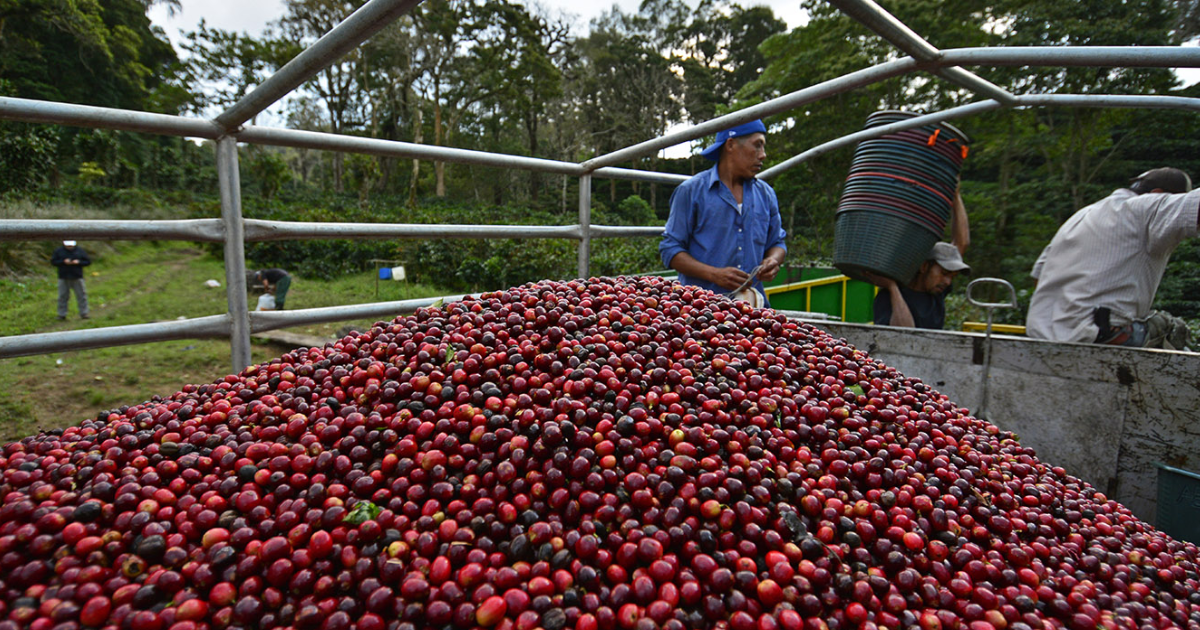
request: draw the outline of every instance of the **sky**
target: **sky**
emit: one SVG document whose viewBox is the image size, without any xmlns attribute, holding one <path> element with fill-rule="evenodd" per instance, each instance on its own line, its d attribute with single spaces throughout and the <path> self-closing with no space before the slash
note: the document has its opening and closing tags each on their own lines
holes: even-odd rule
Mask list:
<svg viewBox="0 0 1200 630">
<path fill-rule="evenodd" d="M 159 4 L 152 7 L 150 16 L 154 24 L 163 27 L 178 50 L 182 31 L 195 30 L 201 19 L 205 19 L 210 27 L 245 33 L 256 36 L 261 34 L 269 21 L 276 19 L 282 12 L 283 3 L 279 0 L 181 0 L 182 10 L 173 16 L 169 15 L 164 5 Z M 532 0 L 547 9 L 550 14 L 557 13 L 572 17 L 578 33 L 586 32 L 588 21 L 615 6 L 627 13 L 635 12 L 641 0 L 617 0 L 613 2 L 597 2 L 573 0 Z M 802 25 L 805 17 L 800 8 L 800 0 L 743 0 L 743 6 L 768 6 L 792 28 Z M 1200 69 L 1182 69 L 1177 72 L 1185 84 L 1190 85 L 1200 80 Z M 694 6 L 699 0 L 684 0 Z M 1198 45 L 1194 40 L 1188 45 Z"/>
<path fill-rule="evenodd" d="M 276 0 L 181 0 L 182 10 L 171 16 L 162 4 L 154 5 L 149 14 L 153 23 L 163 28 L 177 49 L 179 50 L 183 32 L 195 30 L 202 18 L 209 27 L 249 34 L 253 36 L 261 35 L 267 24 L 282 13 L 283 1 Z M 593 2 L 586 0 L 529 0 L 539 4 L 551 15 L 558 13 L 571 18 L 578 34 L 585 34 L 589 21 L 617 5 L 625 13 L 635 13 L 641 0 L 616 0 L 612 2 Z M 800 0 L 742 0 L 743 6 L 768 6 L 792 28 L 802 25 L 805 17 L 800 8 Z M 277 103 L 263 116 L 258 117 L 258 124 L 282 127 L 281 106 Z M 1200 81 L 1200 69 L 1183 69 L 1176 71 L 1186 86 Z M 669 157 L 680 151 L 686 155 L 687 149 L 681 146 L 666 150 Z M 684 0 L 693 7 L 699 0 Z M 1188 45 L 1198 45 L 1194 40 Z"/>
<path fill-rule="evenodd" d="M 149 12 L 152 23 L 163 28 L 177 50 L 181 50 L 182 33 L 196 30 L 202 18 L 209 27 L 257 36 L 262 34 L 268 23 L 278 18 L 283 13 L 283 1 L 276 0 L 181 0 L 182 10 L 171 16 L 164 5 L 155 4 Z M 616 0 L 612 2 L 600 2 L 572 0 L 532 0 L 543 7 L 549 15 L 561 14 L 571 20 L 578 34 L 586 33 L 589 21 L 616 6 L 626 13 L 636 12 L 641 0 Z M 777 17 L 787 22 L 789 29 L 804 24 L 804 15 L 800 8 L 800 0 L 740 0 L 743 6 L 769 6 Z M 283 126 L 282 105 L 277 103 L 256 119 L 256 123 L 268 126 Z M 689 150 L 686 144 L 664 150 L 664 157 L 686 156 Z M 698 4 L 698 0 L 684 0 L 691 6 Z"/>
<path fill-rule="evenodd" d="M 169 16 L 165 6 L 156 4 L 149 13 L 153 23 L 164 28 L 178 48 L 180 30 L 194 30 L 202 18 L 211 27 L 257 35 L 261 33 L 268 22 L 277 18 L 282 12 L 283 3 L 279 0 L 182 0 L 182 11 L 174 16 Z M 553 14 L 557 13 L 573 17 L 577 32 L 584 33 L 590 19 L 598 16 L 615 5 L 628 14 L 636 12 L 641 0 L 618 0 L 614 2 L 599 2 L 572 0 L 534 0 Z M 746 0 L 739 3 L 745 6 L 769 6 L 777 16 L 793 27 L 801 25 L 804 17 L 800 7 L 800 0 Z M 698 4 L 697 0 L 684 0 L 691 6 Z"/>
</svg>

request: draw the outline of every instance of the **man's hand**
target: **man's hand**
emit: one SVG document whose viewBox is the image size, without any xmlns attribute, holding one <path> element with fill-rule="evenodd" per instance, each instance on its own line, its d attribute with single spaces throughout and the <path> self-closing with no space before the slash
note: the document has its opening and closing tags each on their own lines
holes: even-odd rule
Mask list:
<svg viewBox="0 0 1200 630">
<path fill-rule="evenodd" d="M 767 256 L 762 262 L 757 277 L 760 281 L 769 281 L 775 278 L 781 266 L 780 260 L 772 256 Z"/>
<path fill-rule="evenodd" d="M 732 291 L 737 289 L 748 280 L 750 276 L 744 271 L 735 267 L 726 267 L 724 268 L 715 268 L 710 277 L 710 281 L 727 290 Z"/>
</svg>

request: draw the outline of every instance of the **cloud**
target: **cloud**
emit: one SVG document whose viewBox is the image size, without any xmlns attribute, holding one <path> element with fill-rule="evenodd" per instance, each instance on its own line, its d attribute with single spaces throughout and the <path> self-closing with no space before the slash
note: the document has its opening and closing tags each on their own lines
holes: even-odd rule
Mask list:
<svg viewBox="0 0 1200 630">
<path fill-rule="evenodd" d="M 257 0 L 250 2 L 243 0 L 181 0 L 182 10 L 171 16 L 164 4 L 156 4 L 149 10 L 148 14 L 153 24 L 161 27 L 165 30 L 173 44 L 178 48 L 182 38 L 179 33 L 195 30 L 202 19 L 212 28 L 249 34 L 253 36 L 261 35 L 266 27 L 267 23 L 280 17 L 284 11 L 284 4 L 282 0 Z"/>
</svg>

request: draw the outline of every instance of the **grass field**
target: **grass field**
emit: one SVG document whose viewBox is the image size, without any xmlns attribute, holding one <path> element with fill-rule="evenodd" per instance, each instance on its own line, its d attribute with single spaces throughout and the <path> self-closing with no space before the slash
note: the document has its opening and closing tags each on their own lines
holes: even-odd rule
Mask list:
<svg viewBox="0 0 1200 630">
<path fill-rule="evenodd" d="M 184 340 L 7 359 L 0 359 L 0 440 L 7 442 L 47 429 L 73 425 L 102 411 L 174 393 L 184 384 L 210 382 L 231 372 L 229 345 L 225 340 Z M 86 277 L 91 313 L 90 320 L 80 320 L 73 298 L 67 321 L 57 321 L 55 310 L 57 285 L 53 268 L 47 264 L 43 274 L 21 280 L 0 279 L 0 336 L 135 324 L 220 314 L 227 311 L 223 262 L 198 245 L 185 243 L 81 243 L 93 260 Z M 288 309 L 293 309 L 418 298 L 454 293 L 443 288 L 399 282 L 381 282 L 377 299 L 373 272 L 327 281 L 294 278 L 287 298 Z M 348 326 L 360 329 L 372 325 L 372 320 L 300 327 L 290 330 L 332 339 Z M 255 339 L 251 359 L 258 363 L 286 352 L 289 348 Z M 220 289 L 204 285 L 208 279 L 220 281 Z"/>
</svg>

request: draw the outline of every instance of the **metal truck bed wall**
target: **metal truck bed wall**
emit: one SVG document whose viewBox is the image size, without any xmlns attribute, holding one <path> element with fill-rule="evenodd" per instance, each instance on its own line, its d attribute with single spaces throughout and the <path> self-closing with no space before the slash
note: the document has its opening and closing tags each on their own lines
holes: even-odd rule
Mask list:
<svg viewBox="0 0 1200 630">
<path fill-rule="evenodd" d="M 1034 448 L 1040 459 L 1088 482 L 1131 509 L 1140 518 L 1154 524 L 1157 502 L 1157 462 L 1200 472 L 1200 354 L 1158 350 L 1114 348 L 1086 344 L 1056 343 L 1011 336 L 993 336 L 988 409 L 989 420 L 1001 428 L 1016 433 L 1023 444 Z M 981 400 L 984 334 L 917 330 L 822 321 L 810 321 L 910 377 L 916 377 L 974 413 Z"/>
</svg>

